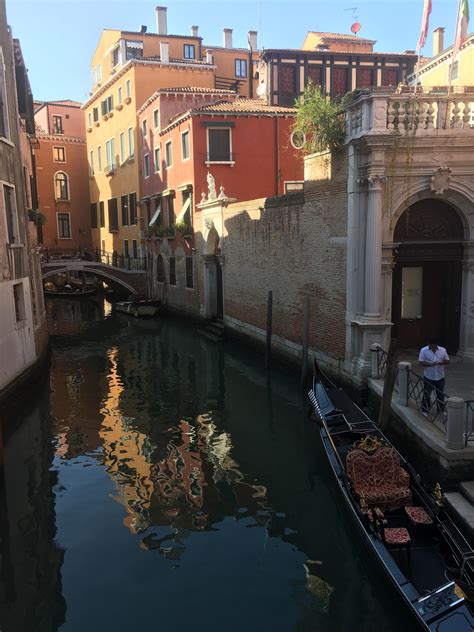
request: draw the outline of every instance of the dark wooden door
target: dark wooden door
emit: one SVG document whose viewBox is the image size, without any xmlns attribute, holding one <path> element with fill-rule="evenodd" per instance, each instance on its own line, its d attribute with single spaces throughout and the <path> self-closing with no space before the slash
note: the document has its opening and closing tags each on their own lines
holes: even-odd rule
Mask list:
<svg viewBox="0 0 474 632">
<path fill-rule="evenodd" d="M 394 271 L 393 284 L 393 298 L 392 313 L 394 325 L 394 335 L 399 339 L 401 348 L 417 349 L 427 344 L 428 338 L 434 337 L 453 354 L 459 349 L 462 270 L 461 261 L 418 261 L 414 262 L 398 263 Z M 403 287 L 404 268 L 422 268 L 421 301 L 421 313 L 416 317 L 404 317 L 404 299 L 406 302 L 406 291 Z"/>
</svg>

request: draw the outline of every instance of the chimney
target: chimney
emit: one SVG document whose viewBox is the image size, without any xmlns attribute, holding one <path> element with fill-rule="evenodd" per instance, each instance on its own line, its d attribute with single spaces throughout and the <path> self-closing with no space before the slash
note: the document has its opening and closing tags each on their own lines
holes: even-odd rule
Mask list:
<svg viewBox="0 0 474 632">
<path fill-rule="evenodd" d="M 433 56 L 436 56 L 444 50 L 444 35 L 445 27 L 439 27 L 433 30 Z"/>
<path fill-rule="evenodd" d="M 162 63 L 169 63 L 169 43 L 167 42 L 160 42 L 160 59 Z"/>
<path fill-rule="evenodd" d="M 257 35 L 258 35 L 257 31 L 249 31 L 248 34 L 248 39 L 249 47 L 252 51 L 256 51 L 257 49 Z"/>
<path fill-rule="evenodd" d="M 206 53 L 206 63 L 209 64 L 213 64 L 213 57 L 212 52 L 211 50 L 207 50 Z"/>
<path fill-rule="evenodd" d="M 145 25 L 141 25 L 140 32 L 140 34 L 145 34 L 147 31 L 147 26 Z"/>
<path fill-rule="evenodd" d="M 157 33 L 160 35 L 167 35 L 167 7 L 163 7 L 157 6 L 156 9 L 156 13 Z"/>
<path fill-rule="evenodd" d="M 191 25 L 191 36 L 194 37 L 198 37 L 198 33 L 199 27 L 197 25 L 193 25 L 192 27 Z"/>
<path fill-rule="evenodd" d="M 232 39 L 233 30 L 228 28 L 225 28 L 224 30 L 223 28 L 224 46 L 226 48 L 231 49 L 233 48 L 233 44 Z"/>
</svg>

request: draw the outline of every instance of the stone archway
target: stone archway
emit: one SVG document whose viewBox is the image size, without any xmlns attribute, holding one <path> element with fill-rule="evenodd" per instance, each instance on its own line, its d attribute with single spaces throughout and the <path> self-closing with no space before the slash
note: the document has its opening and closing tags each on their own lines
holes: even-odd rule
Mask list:
<svg viewBox="0 0 474 632">
<path fill-rule="evenodd" d="M 403 348 L 419 348 L 425 344 L 428 337 L 434 337 L 453 354 L 460 348 L 463 274 L 462 264 L 464 251 L 465 231 L 462 219 L 456 209 L 444 200 L 428 198 L 413 203 L 400 215 L 394 230 L 394 265 L 392 289 L 392 316 L 394 333 Z"/>
<path fill-rule="evenodd" d="M 205 244 L 204 253 L 202 257 L 204 266 L 204 314 L 206 318 L 212 318 L 223 319 L 223 290 L 222 257 L 220 253 L 220 239 L 216 229 L 213 225 L 209 231 Z"/>
</svg>

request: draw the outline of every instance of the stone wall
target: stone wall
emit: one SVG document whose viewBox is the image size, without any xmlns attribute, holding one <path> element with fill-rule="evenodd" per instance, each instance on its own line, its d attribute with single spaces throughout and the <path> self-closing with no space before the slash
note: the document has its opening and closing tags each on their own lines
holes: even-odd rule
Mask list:
<svg viewBox="0 0 474 632">
<path fill-rule="evenodd" d="M 334 157 L 325 154 L 311 156 L 306 159 L 305 192 L 280 197 L 233 204 L 224 209 L 224 240 L 222 251 L 224 258 L 224 303 L 225 323 L 230 329 L 263 342 L 265 338 L 267 292 L 273 291 L 273 331 L 275 348 L 286 356 L 296 359 L 300 356 L 303 333 L 303 314 L 305 297 L 310 297 L 310 349 L 319 352 L 335 365 L 344 358 L 345 346 L 347 208 L 347 164 L 345 156 Z"/>
</svg>

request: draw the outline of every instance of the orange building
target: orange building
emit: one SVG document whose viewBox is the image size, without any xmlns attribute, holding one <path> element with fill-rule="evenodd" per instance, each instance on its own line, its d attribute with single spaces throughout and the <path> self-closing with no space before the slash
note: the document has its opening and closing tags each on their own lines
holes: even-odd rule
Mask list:
<svg viewBox="0 0 474 632">
<path fill-rule="evenodd" d="M 47 218 L 42 228 L 43 246 L 50 250 L 75 251 L 92 248 L 89 203 L 89 179 L 84 116 L 80 103 L 68 100 L 49 102 L 35 102 L 35 121 L 37 133 L 38 145 L 35 151 L 39 211 Z"/>
</svg>

